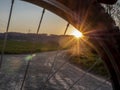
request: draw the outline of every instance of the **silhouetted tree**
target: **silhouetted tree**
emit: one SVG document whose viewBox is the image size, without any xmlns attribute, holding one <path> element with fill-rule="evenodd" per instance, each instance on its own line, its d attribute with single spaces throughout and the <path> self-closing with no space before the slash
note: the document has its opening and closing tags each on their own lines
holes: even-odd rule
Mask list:
<svg viewBox="0 0 120 90">
<path fill-rule="evenodd" d="M 115 20 L 117 27 L 118 25 L 120 29 L 120 4 L 119 0 L 116 4 L 112 5 L 104 5 L 105 8 L 107 13 Z"/>
</svg>

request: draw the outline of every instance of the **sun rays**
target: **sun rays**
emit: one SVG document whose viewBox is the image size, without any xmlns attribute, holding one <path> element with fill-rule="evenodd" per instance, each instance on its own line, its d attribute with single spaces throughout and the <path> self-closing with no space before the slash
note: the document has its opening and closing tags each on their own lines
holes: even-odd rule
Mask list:
<svg viewBox="0 0 120 90">
<path fill-rule="evenodd" d="M 86 32 L 83 33 L 79 31 L 78 30 L 74 30 L 71 32 L 72 38 L 68 40 L 63 44 L 61 44 L 65 47 L 69 46 L 70 53 L 73 55 L 78 56 L 83 55 L 87 57 L 88 56 L 90 55 L 87 55 L 91 53 L 91 50 L 93 50 L 97 52 L 97 49 L 89 39 L 90 39 L 90 37 L 85 35 L 84 34 L 84 33 L 87 34 L 92 33 L 90 32 Z"/>
<path fill-rule="evenodd" d="M 71 34 L 72 35 L 76 37 L 76 38 L 80 38 L 84 36 L 83 35 L 82 32 L 81 32 L 77 30 L 73 30 Z"/>
</svg>

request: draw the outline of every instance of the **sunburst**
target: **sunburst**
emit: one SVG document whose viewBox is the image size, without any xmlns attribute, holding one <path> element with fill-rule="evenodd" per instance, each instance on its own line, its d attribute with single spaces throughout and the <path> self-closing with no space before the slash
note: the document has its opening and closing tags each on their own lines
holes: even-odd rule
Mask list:
<svg viewBox="0 0 120 90">
<path fill-rule="evenodd" d="M 73 30 L 71 34 L 72 35 L 76 37 L 76 38 L 80 38 L 84 36 L 83 35 L 82 32 L 81 32 L 77 30 Z"/>
</svg>

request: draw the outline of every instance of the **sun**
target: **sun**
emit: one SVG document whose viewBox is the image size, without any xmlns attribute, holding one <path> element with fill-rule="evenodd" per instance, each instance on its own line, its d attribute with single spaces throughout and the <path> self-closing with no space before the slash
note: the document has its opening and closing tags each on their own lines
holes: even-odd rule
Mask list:
<svg viewBox="0 0 120 90">
<path fill-rule="evenodd" d="M 77 30 L 73 30 L 71 34 L 72 35 L 76 37 L 76 38 L 80 38 L 84 36 L 83 35 L 82 32 L 81 32 Z"/>
</svg>

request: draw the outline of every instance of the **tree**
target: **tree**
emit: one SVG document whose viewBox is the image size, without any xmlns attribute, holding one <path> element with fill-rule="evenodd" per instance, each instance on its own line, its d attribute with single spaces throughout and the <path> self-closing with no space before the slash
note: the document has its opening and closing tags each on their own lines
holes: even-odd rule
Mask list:
<svg viewBox="0 0 120 90">
<path fill-rule="evenodd" d="M 120 28 L 120 2 L 119 0 L 116 4 L 112 5 L 103 5 L 106 11 L 115 21 L 117 26 Z"/>
</svg>

